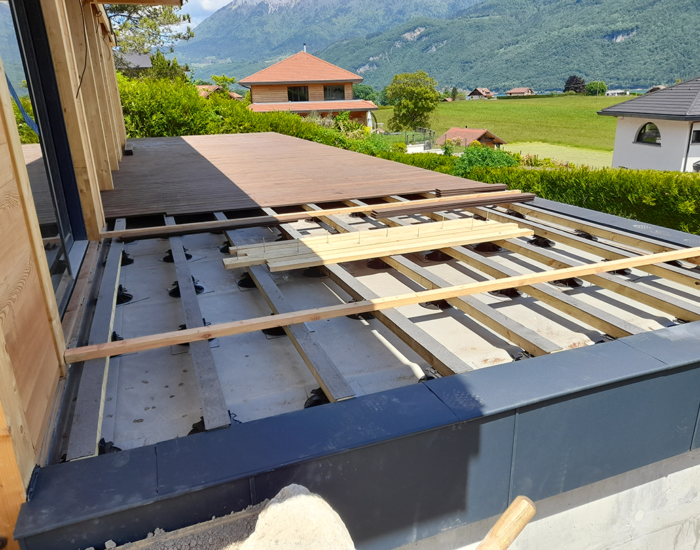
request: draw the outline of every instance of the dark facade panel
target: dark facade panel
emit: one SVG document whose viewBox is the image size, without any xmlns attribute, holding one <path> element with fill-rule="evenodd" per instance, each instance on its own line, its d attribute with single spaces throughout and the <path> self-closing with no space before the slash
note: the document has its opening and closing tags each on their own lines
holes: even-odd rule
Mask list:
<svg viewBox="0 0 700 550">
<path fill-rule="evenodd" d="M 513 465 L 512 496 L 523 494 L 537 500 L 575 489 L 688 451 L 691 446 L 700 404 L 700 368 L 687 368 L 670 376 L 660 373 L 632 384 L 620 383 L 604 389 L 591 390 L 574 397 L 569 396 L 545 403 L 526 407 L 518 411 Z"/>
<path fill-rule="evenodd" d="M 514 424 L 514 414 L 507 414 L 461 423 L 378 445 L 343 453 L 261 474 L 255 477 L 256 499 L 272 498 L 289 483 L 297 483 L 322 496 L 342 517 L 357 547 L 364 550 L 393 548 L 431 536 L 460 525 L 484 519 L 503 512 L 508 504 L 508 492 Z"/>
</svg>

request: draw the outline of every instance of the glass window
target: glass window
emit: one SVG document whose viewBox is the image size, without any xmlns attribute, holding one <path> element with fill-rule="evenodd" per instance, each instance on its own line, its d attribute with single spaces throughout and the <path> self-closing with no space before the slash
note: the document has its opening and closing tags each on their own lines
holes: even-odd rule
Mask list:
<svg viewBox="0 0 700 550">
<path fill-rule="evenodd" d="M 329 86 L 324 86 L 324 101 L 345 100 L 345 89 L 344 85 L 333 85 Z"/>
<path fill-rule="evenodd" d="M 692 133 L 692 138 L 691 142 L 694 144 L 696 144 L 700 143 L 700 130 L 694 130 Z"/>
<path fill-rule="evenodd" d="M 661 137 L 660 132 L 657 126 L 650 122 L 644 125 L 640 130 L 637 135 L 636 142 L 649 144 L 660 145 L 661 143 Z"/>
<path fill-rule="evenodd" d="M 288 87 L 288 101 L 292 102 L 305 101 L 309 101 L 308 86 L 296 86 L 294 87 Z"/>
</svg>

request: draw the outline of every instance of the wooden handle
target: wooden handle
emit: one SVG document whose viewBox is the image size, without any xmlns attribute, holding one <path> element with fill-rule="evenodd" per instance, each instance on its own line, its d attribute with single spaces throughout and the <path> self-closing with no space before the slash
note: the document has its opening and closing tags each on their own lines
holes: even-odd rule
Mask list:
<svg viewBox="0 0 700 550">
<path fill-rule="evenodd" d="M 533 502 L 528 498 L 524 496 L 517 496 L 489 532 L 477 549 L 478 550 L 504 550 L 508 548 L 535 514 L 536 508 Z"/>
</svg>

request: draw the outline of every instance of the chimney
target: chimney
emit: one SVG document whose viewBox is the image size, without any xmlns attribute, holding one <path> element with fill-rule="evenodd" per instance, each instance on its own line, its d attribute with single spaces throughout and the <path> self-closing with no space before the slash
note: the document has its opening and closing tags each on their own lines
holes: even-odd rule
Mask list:
<svg viewBox="0 0 700 550">
<path fill-rule="evenodd" d="M 306 49 L 306 43 L 303 44 L 303 50 L 305 54 L 307 50 Z"/>
</svg>

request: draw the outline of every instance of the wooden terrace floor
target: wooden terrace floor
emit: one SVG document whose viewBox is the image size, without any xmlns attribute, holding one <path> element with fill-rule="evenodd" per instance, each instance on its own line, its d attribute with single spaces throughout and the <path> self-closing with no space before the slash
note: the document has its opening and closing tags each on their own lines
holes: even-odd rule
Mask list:
<svg viewBox="0 0 700 550">
<path fill-rule="evenodd" d="M 157 214 L 176 215 L 317 203 L 433 191 L 437 188 L 473 188 L 474 193 L 484 189 L 484 184 L 274 133 L 256 133 L 160 138 L 129 139 L 135 154 L 123 157 L 119 170 L 112 172 L 115 189 L 101 193 L 107 219 Z M 25 156 L 36 161 L 38 146 L 25 146 Z M 34 169 L 32 188 L 46 186 L 36 180 L 42 176 Z"/>
</svg>

